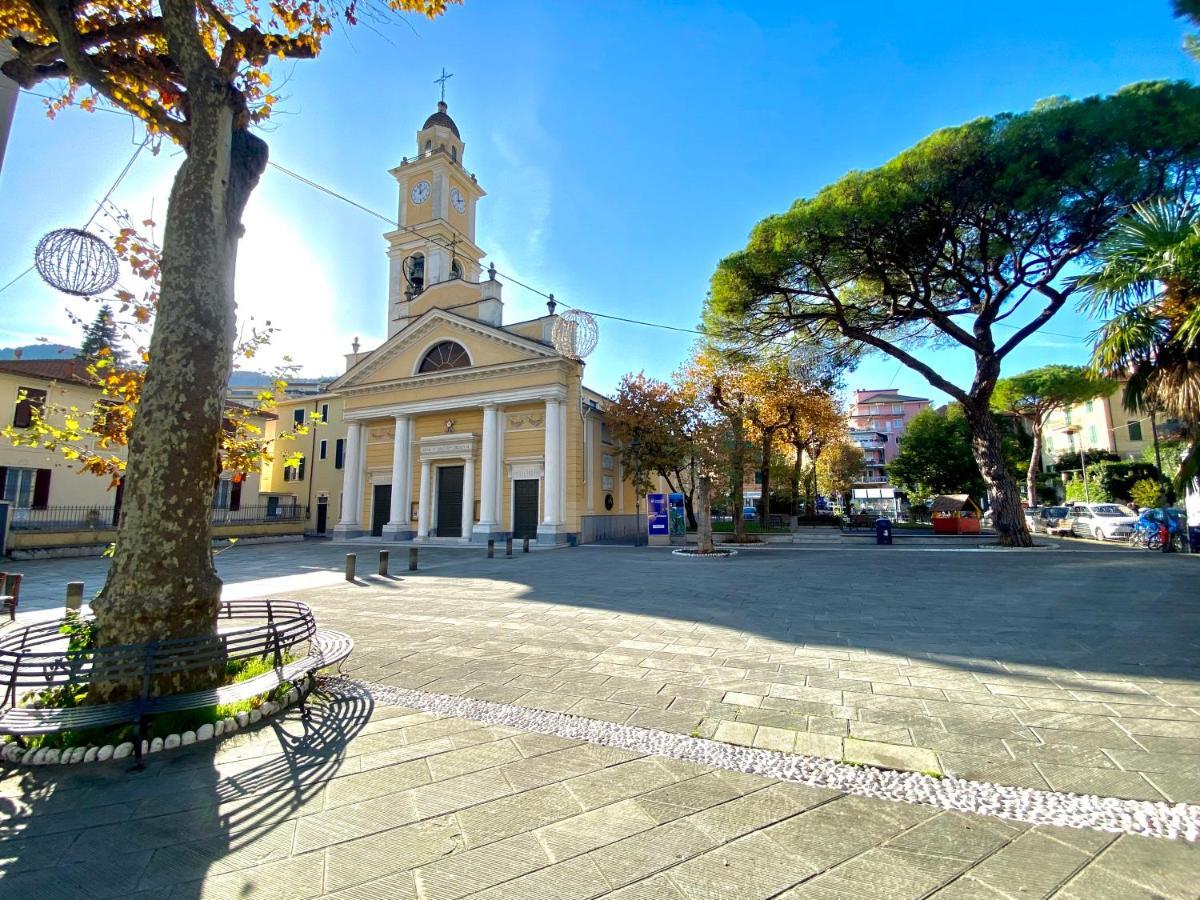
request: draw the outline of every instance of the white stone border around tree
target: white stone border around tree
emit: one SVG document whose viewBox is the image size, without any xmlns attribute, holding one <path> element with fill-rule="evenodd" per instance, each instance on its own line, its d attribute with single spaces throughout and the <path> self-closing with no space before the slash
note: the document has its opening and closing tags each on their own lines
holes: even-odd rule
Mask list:
<svg viewBox="0 0 1200 900">
<path fill-rule="evenodd" d="M 293 686 L 281 702 L 266 700 L 253 709 L 210 723 L 203 724 L 196 729 L 143 741 L 143 755 L 149 755 L 230 735 L 273 717 L 299 701 L 301 690 L 309 684 L 307 678 L 300 682 L 300 687 Z M 13 740 L 0 747 L 0 760 L 13 765 L 41 766 L 56 764 L 70 764 L 123 760 L 134 756 L 134 745 L 131 740 L 115 745 L 80 747 L 62 749 L 54 748 L 23 749 Z"/>
<path fill-rule="evenodd" d="M 718 547 L 712 553 L 701 553 L 698 549 L 682 548 L 672 550 L 672 555 L 685 558 L 704 559 L 727 559 L 737 555 L 737 550 L 726 549 L 722 547 Z"/>
</svg>

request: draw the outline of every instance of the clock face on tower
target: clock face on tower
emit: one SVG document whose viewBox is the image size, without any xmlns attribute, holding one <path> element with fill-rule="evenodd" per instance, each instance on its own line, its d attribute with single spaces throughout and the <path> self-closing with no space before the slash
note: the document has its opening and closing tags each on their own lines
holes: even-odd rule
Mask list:
<svg viewBox="0 0 1200 900">
<path fill-rule="evenodd" d="M 465 211 L 465 200 L 458 188 L 453 188 L 451 191 L 450 196 L 453 206 L 457 212 L 462 213 Z"/>
<path fill-rule="evenodd" d="M 431 191 L 430 183 L 426 180 L 422 180 L 415 185 L 411 191 L 411 198 L 413 203 L 418 204 L 424 203 L 430 195 Z"/>
</svg>

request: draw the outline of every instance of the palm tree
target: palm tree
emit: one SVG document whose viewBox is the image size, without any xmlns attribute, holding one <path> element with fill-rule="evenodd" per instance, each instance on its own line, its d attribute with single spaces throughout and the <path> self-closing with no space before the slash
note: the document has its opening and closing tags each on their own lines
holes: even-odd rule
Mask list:
<svg viewBox="0 0 1200 900">
<path fill-rule="evenodd" d="M 1164 199 L 1135 205 L 1095 252 L 1096 270 L 1077 279 L 1085 294 L 1084 307 L 1108 320 L 1095 332 L 1092 366 L 1104 375 L 1129 377 L 1123 402 L 1133 412 L 1165 412 L 1185 422 L 1192 446 L 1175 482 L 1180 491 L 1200 473 L 1200 250 L 1200 209 L 1179 200 Z"/>
</svg>

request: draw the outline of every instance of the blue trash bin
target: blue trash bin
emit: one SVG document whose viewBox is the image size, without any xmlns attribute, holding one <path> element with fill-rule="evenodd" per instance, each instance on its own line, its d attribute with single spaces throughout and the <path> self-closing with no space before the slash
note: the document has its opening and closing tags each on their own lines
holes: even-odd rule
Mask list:
<svg viewBox="0 0 1200 900">
<path fill-rule="evenodd" d="M 885 517 L 879 517 L 875 523 L 876 539 L 877 545 L 891 545 L 893 541 L 892 534 L 892 524 L 891 520 Z"/>
</svg>

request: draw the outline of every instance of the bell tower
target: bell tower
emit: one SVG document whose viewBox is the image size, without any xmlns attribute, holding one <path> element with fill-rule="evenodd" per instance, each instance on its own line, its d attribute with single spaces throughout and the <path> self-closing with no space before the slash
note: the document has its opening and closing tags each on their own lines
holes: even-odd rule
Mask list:
<svg viewBox="0 0 1200 900">
<path fill-rule="evenodd" d="M 385 235 L 389 265 L 389 337 L 404 329 L 415 315 L 433 306 L 464 303 L 461 288 L 467 284 L 479 290 L 484 252 L 475 244 L 476 204 L 486 193 L 464 166 L 465 144 L 443 98 L 416 134 L 416 156 L 404 158 L 400 165 L 390 170 L 399 187 L 397 219 L 400 228 Z"/>
</svg>

